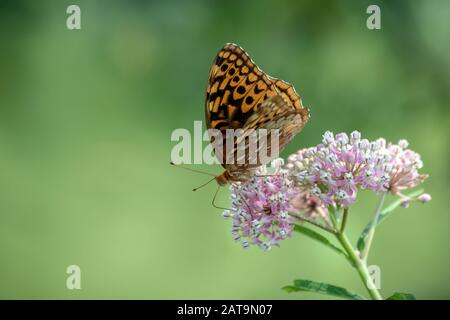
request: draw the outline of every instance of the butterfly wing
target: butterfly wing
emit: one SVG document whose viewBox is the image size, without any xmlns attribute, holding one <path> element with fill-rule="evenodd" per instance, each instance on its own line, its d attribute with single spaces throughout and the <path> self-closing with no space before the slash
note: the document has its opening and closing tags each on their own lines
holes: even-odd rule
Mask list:
<svg viewBox="0 0 450 320">
<path fill-rule="evenodd" d="M 301 131 L 309 119 L 310 115 L 308 109 L 304 108 L 298 110 L 291 108 L 281 95 L 276 95 L 265 100 L 261 107 L 249 117 L 244 126 L 245 130 L 254 129 L 278 130 L 280 140 L 279 143 L 279 153 L 290 142 L 295 135 Z"/>
<path fill-rule="evenodd" d="M 254 120 L 262 116 L 269 120 L 272 113 L 268 111 L 266 102 L 264 111 L 260 110 L 266 100 L 271 97 L 278 96 L 283 99 L 272 102 L 280 106 L 276 108 L 279 123 L 283 124 L 281 113 L 286 118 L 289 110 L 297 114 L 308 114 L 304 118 L 309 118 L 309 111 L 302 106 L 301 100 L 292 85 L 278 79 L 270 77 L 257 67 L 246 52 L 239 46 L 229 43 L 220 50 L 215 59 L 210 71 L 206 94 L 205 113 L 207 128 L 220 130 L 222 137 L 226 137 L 226 129 L 234 129 L 245 128 L 247 123 L 247 130 L 251 126 L 256 128 L 262 123 Z M 227 165 L 227 157 L 226 146 L 227 142 L 235 144 L 235 141 L 228 141 L 224 138 L 221 150 L 215 148 L 216 155 L 224 167 L 231 172 L 247 170 L 251 166 L 247 164 L 241 165 Z M 216 139 L 211 135 L 211 144 Z M 250 123 L 248 119 L 253 119 Z"/>
<path fill-rule="evenodd" d="M 233 150 L 227 153 L 227 163 L 226 167 L 231 173 L 256 168 L 266 163 L 268 159 L 272 159 L 277 156 L 292 139 L 295 135 L 301 131 L 306 123 L 309 119 L 309 112 L 307 109 L 293 110 L 283 98 L 281 95 L 276 95 L 267 99 L 263 103 L 248 119 L 244 125 L 242 134 L 236 139 Z M 260 132 L 262 128 L 267 130 L 267 135 L 260 135 L 256 134 L 256 141 L 251 141 L 249 137 L 253 134 Z M 256 152 L 249 152 L 250 144 L 256 142 L 257 146 Z M 277 141 L 272 146 L 272 134 Z M 238 155 L 238 148 L 245 149 Z"/>
</svg>

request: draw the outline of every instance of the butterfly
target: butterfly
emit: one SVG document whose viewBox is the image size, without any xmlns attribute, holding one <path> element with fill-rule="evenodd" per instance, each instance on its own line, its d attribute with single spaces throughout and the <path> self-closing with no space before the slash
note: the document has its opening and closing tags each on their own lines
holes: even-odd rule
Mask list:
<svg viewBox="0 0 450 320">
<path fill-rule="evenodd" d="M 220 147 L 214 147 L 215 154 L 224 168 L 224 172 L 214 178 L 220 186 L 235 182 L 244 182 L 251 178 L 259 167 L 266 164 L 258 157 L 253 159 L 248 151 L 244 153 L 244 162 L 228 161 L 238 158 L 238 142 L 244 140 L 244 148 L 250 149 L 249 133 L 259 129 L 276 129 L 278 134 L 278 151 L 280 152 L 305 125 L 310 117 L 310 111 L 302 105 L 301 99 L 292 85 L 282 80 L 274 78 L 263 72 L 240 46 L 228 42 L 218 53 L 210 70 L 206 93 L 205 108 L 206 125 L 208 129 L 218 129 L 224 138 L 228 129 L 242 129 L 244 135 L 236 139 L 223 139 Z M 217 137 L 210 134 L 210 140 L 213 145 Z M 258 145 L 262 144 L 270 150 L 271 145 L 264 144 L 258 139 Z"/>
</svg>

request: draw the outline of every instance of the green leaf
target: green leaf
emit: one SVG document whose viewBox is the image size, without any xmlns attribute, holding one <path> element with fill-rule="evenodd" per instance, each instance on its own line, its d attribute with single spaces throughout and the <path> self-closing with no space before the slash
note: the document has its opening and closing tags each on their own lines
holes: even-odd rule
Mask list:
<svg viewBox="0 0 450 320">
<path fill-rule="evenodd" d="M 295 280 L 294 285 L 288 286 L 283 287 L 282 289 L 290 293 L 293 292 L 313 292 L 326 295 L 333 296 L 346 299 L 357 300 L 366 300 L 365 298 L 344 288 L 320 282 L 313 281 L 309 280 Z"/>
<path fill-rule="evenodd" d="M 387 300 L 416 300 L 415 296 L 413 294 L 405 293 L 397 293 L 399 292 L 393 294 L 393 295 L 386 299 Z"/>
<path fill-rule="evenodd" d="M 376 226 L 380 225 L 386 218 L 390 216 L 391 213 L 400 206 L 401 202 L 401 199 L 398 199 L 391 204 L 383 210 L 380 214 L 378 221 L 376 222 Z M 358 250 L 362 252 L 364 250 L 366 243 L 369 231 L 372 225 L 373 221 L 372 219 L 366 226 L 362 232 L 358 240 L 357 245 Z M 425 191 L 422 189 L 413 192 L 406 196 L 413 198 L 419 195 Z"/>
<path fill-rule="evenodd" d="M 353 266 L 353 263 L 346 253 L 343 250 L 336 246 L 325 237 L 319 233 L 309 228 L 299 225 L 295 225 L 294 230 L 295 231 L 301 233 L 314 240 L 320 243 L 321 243 L 334 251 L 340 254 L 345 256 L 345 258 L 349 260 L 352 264 Z"/>
</svg>

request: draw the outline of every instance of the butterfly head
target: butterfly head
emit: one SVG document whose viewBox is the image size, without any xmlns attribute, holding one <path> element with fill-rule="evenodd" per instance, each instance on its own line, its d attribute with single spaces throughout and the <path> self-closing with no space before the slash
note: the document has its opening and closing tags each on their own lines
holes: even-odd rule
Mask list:
<svg viewBox="0 0 450 320">
<path fill-rule="evenodd" d="M 232 179 L 232 178 L 228 171 L 226 169 L 223 173 L 218 176 L 215 177 L 215 179 L 217 182 L 219 186 L 224 186 L 228 184 Z"/>
</svg>

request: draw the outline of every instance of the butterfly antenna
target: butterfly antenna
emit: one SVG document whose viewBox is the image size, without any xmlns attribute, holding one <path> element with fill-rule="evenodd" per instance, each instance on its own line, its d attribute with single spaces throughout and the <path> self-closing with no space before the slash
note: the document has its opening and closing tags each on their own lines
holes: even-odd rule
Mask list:
<svg viewBox="0 0 450 320">
<path fill-rule="evenodd" d="M 215 180 L 215 175 L 213 178 L 209 180 L 205 183 L 196 188 L 193 189 L 194 192 L 203 187 L 207 185 L 212 181 Z"/>
<path fill-rule="evenodd" d="M 198 173 L 211 176 L 215 177 L 215 175 L 207 172 L 202 171 L 189 168 L 185 167 L 181 165 L 176 164 L 172 162 L 170 162 L 170 164 L 176 167 L 189 171 Z"/>
</svg>

